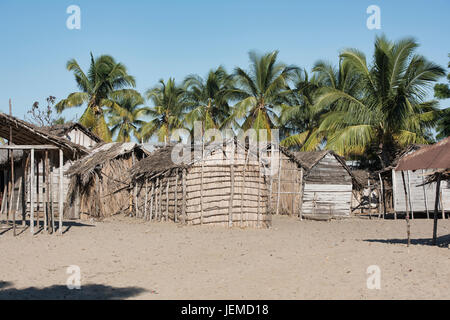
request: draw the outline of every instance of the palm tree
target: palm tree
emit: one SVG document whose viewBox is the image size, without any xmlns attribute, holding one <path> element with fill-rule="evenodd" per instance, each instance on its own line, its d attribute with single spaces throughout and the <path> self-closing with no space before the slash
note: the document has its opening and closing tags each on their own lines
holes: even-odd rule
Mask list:
<svg viewBox="0 0 450 320">
<path fill-rule="evenodd" d="M 211 128 L 219 129 L 228 125 L 231 114 L 231 109 L 227 100 L 227 93 L 233 86 L 233 81 L 224 68 L 220 66 L 215 70 L 210 71 L 206 79 L 204 79 L 197 75 L 191 75 L 185 78 L 184 83 L 186 91 L 186 100 L 191 110 L 186 114 L 186 122 L 191 125 L 198 121 L 202 123 L 203 130 L 207 130 Z"/>
<path fill-rule="evenodd" d="M 340 69 L 347 70 L 346 75 L 348 79 L 343 82 L 351 85 L 342 87 L 332 86 L 321 88 L 315 105 L 319 109 L 329 110 L 324 117 L 318 130 L 327 134 L 327 148 L 332 149 L 343 155 L 358 155 L 374 153 L 379 161 L 380 167 L 385 168 L 391 163 L 396 149 L 411 143 L 426 143 L 431 128 L 435 125 L 439 112 L 434 101 L 425 101 L 427 90 L 444 72 L 442 68 L 420 56 L 414 53 L 418 45 L 413 39 L 404 39 L 397 42 L 391 42 L 382 36 L 376 38 L 375 45 L 374 60 L 372 66 L 367 65 L 366 58 L 363 53 L 355 49 L 344 50 L 340 56 Z"/>
<path fill-rule="evenodd" d="M 161 79 L 158 86 L 148 90 L 146 93 L 147 99 L 150 99 L 155 106 L 146 113 L 154 119 L 146 123 L 141 127 L 140 134 L 141 138 L 146 141 L 156 134 L 159 142 L 168 142 L 172 133 L 176 129 L 184 128 L 184 118 L 187 105 L 184 89 L 176 85 L 174 79 L 170 78 L 166 83 Z"/>
<path fill-rule="evenodd" d="M 128 93 L 119 92 L 111 94 L 111 97 L 114 102 L 114 107 L 109 113 L 109 125 L 112 135 L 117 135 L 116 140 L 118 142 L 130 142 L 132 137 L 133 136 L 139 140 L 140 136 L 139 131 L 140 127 L 145 123 L 141 118 L 149 114 L 150 109 L 142 106 L 144 103 L 143 97 L 137 92 L 131 89 Z"/>
<path fill-rule="evenodd" d="M 241 128 L 245 131 L 252 128 L 258 131 L 261 129 L 266 129 L 270 138 L 271 129 L 275 127 L 279 124 L 279 113 L 281 109 L 281 105 L 285 102 L 290 91 L 288 83 L 297 67 L 293 66 L 288 66 L 277 62 L 278 51 L 274 51 L 260 56 L 253 52 L 249 53 L 251 63 L 250 70 L 246 71 L 240 68 L 235 68 L 234 77 L 238 87 L 229 91 L 231 99 L 238 101 L 234 107 L 234 117 L 237 119 L 245 119 Z"/>
<path fill-rule="evenodd" d="M 126 67 L 122 64 L 116 62 L 110 55 L 103 55 L 94 59 L 91 52 L 91 62 L 87 74 L 83 71 L 76 60 L 72 59 L 67 62 L 67 69 L 73 72 L 78 87 L 80 91 L 69 94 L 67 98 L 62 100 L 54 106 L 59 113 L 68 108 L 75 107 L 79 107 L 86 102 L 87 106 L 83 114 L 79 119 L 80 123 L 90 129 L 96 134 L 106 141 L 111 141 L 111 133 L 106 123 L 104 115 L 105 111 L 113 108 L 114 102 L 111 98 L 112 94 L 122 89 L 122 92 L 126 92 L 126 87 L 135 87 L 135 79 L 127 73 Z"/>
<path fill-rule="evenodd" d="M 321 85 L 314 75 L 311 79 L 305 69 L 295 71 L 294 86 L 291 90 L 288 103 L 282 105 L 282 110 L 280 116 L 280 128 L 281 136 L 285 138 L 281 141 L 281 145 L 285 147 L 297 147 L 304 151 L 311 151 L 317 149 L 324 138 L 318 132 L 318 127 L 320 120 L 321 113 L 316 111 L 314 104 L 315 93 Z"/>
</svg>

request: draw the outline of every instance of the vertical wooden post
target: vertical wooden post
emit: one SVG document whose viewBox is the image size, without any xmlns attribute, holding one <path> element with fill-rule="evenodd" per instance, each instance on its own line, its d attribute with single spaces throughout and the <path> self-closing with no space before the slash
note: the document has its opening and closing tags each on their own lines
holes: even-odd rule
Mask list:
<svg viewBox="0 0 450 320">
<path fill-rule="evenodd" d="M 432 244 L 435 245 L 436 245 L 437 239 L 437 230 L 438 210 L 439 199 L 440 191 L 441 175 L 440 173 L 436 173 L 438 174 L 436 184 L 436 190 L 435 203 L 434 212 L 433 231 L 433 237 Z"/>
<path fill-rule="evenodd" d="M 443 200 L 442 188 L 441 190 L 440 193 L 440 204 L 442 215 L 442 219 L 446 219 L 445 214 L 445 210 Z"/>
<path fill-rule="evenodd" d="M 397 195 L 396 184 L 396 174 L 394 169 L 392 169 L 392 189 L 393 199 L 394 215 L 394 219 L 397 220 L 396 200 Z"/>
<path fill-rule="evenodd" d="M 30 229 L 32 234 L 34 234 L 34 198 L 35 192 L 34 187 L 35 167 L 35 154 L 34 149 L 31 149 L 31 154 L 30 175 Z"/>
<path fill-rule="evenodd" d="M 405 181 L 404 172 L 402 169 L 402 177 L 404 189 L 405 197 L 406 213 L 407 231 L 407 245 L 409 248 L 410 244 L 410 226 L 409 215 L 408 200 L 408 196 L 406 184 Z"/>
<path fill-rule="evenodd" d="M 233 208 L 234 188 L 234 166 L 233 162 L 231 162 L 230 167 L 230 195 L 229 202 L 228 223 L 229 227 L 232 227 L 233 225 Z"/>
<path fill-rule="evenodd" d="M 148 195 L 148 180 L 149 179 L 145 178 L 145 191 L 144 208 L 144 220 L 147 220 L 147 211 Z"/>
<path fill-rule="evenodd" d="M 159 186 L 158 209 L 158 215 L 161 222 L 163 218 L 162 215 L 162 189 L 163 179 L 160 179 L 159 182 L 160 185 Z"/>
<path fill-rule="evenodd" d="M 63 152 L 61 148 L 59 151 L 59 229 L 58 227 L 59 234 L 62 234 L 63 219 L 64 209 L 64 203 L 63 205 L 64 198 L 63 169 L 64 163 L 63 156 Z"/>
<path fill-rule="evenodd" d="M 187 169 L 183 168 L 182 175 L 182 192 L 183 196 L 182 205 L 182 223 L 185 224 L 187 223 L 187 219 L 186 204 L 187 200 L 186 185 L 186 170 Z"/>
<path fill-rule="evenodd" d="M 300 183 L 299 200 L 299 218 L 302 222 L 303 219 L 302 217 L 302 213 L 303 195 L 303 169 L 301 166 L 300 171 Z"/>
<path fill-rule="evenodd" d="M 281 150 L 278 150 L 279 155 L 278 176 L 277 195 L 276 214 L 277 216 L 279 213 L 280 200 L 281 188 L 281 180 L 282 162 L 282 154 Z"/>
<path fill-rule="evenodd" d="M 423 169 L 422 170 L 422 183 L 424 195 L 425 206 L 427 217 L 428 220 L 429 218 L 429 214 L 427 194 L 426 189 L 424 175 L 425 173 Z"/>
<path fill-rule="evenodd" d="M 204 164 L 205 160 L 204 151 L 204 140 L 202 136 L 202 147 L 201 166 L 201 176 L 200 195 L 200 224 L 203 225 L 203 216 L 204 212 L 203 207 L 203 194 L 204 176 Z"/>
<path fill-rule="evenodd" d="M 159 208 L 158 205 L 158 197 L 160 186 L 160 181 L 159 176 L 156 181 L 155 188 L 155 221 L 158 221 Z"/>
<path fill-rule="evenodd" d="M 45 212 L 44 217 L 44 231 L 49 231 L 48 227 L 49 207 L 49 193 L 48 164 L 48 152 L 46 149 L 45 153 L 45 157 L 43 167 L 43 172 L 45 179 L 45 194 L 44 199 L 45 197 L 44 203 L 45 201 L 44 212 Z"/>
<path fill-rule="evenodd" d="M 169 192 L 170 180 L 170 176 L 171 175 L 167 176 L 166 189 L 166 204 L 165 221 L 168 221 L 169 219 Z"/>
<path fill-rule="evenodd" d="M 408 184 L 409 203 L 410 208 L 411 212 L 412 219 L 414 219 L 414 210 L 411 199 L 411 193 L 410 176 L 410 170 L 407 170 Z"/>
<path fill-rule="evenodd" d="M 368 180 L 369 197 L 368 201 L 369 205 L 368 213 L 369 215 L 369 219 L 371 219 L 372 207 L 372 202 L 371 204 L 372 198 L 372 191 L 370 181 L 370 176 Z"/>
<path fill-rule="evenodd" d="M 51 232 L 54 233 L 55 229 L 54 209 L 54 175 L 50 166 L 49 170 L 50 178 L 50 203 L 51 221 Z"/>
<path fill-rule="evenodd" d="M 257 227 L 260 227 L 261 225 L 261 207 L 260 209 L 261 203 L 261 184 L 260 186 L 261 180 L 261 171 L 258 165 L 258 188 L 257 197 L 258 195 L 257 204 Z M 259 158 L 259 154 L 258 152 L 258 156 L 257 160 L 259 165 L 261 163 Z"/>
<path fill-rule="evenodd" d="M 156 183 L 152 182 L 151 194 L 150 201 L 150 208 L 149 217 L 149 221 L 152 221 L 153 217 L 153 210 L 154 196 L 155 188 L 155 184 Z"/>
<path fill-rule="evenodd" d="M 380 173 L 377 175 L 379 176 L 381 192 L 380 190 L 380 201 L 383 205 L 383 218 L 385 218 L 386 207 L 385 200 L 384 187 L 382 178 Z M 381 208 L 380 206 L 380 210 L 381 212 Z"/>
</svg>

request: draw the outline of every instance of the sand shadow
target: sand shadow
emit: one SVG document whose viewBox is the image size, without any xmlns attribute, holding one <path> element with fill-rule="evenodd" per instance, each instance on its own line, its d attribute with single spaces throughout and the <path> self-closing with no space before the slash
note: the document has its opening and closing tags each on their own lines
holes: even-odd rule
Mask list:
<svg viewBox="0 0 450 320">
<path fill-rule="evenodd" d="M 64 221 L 62 227 L 62 234 L 67 233 L 73 227 L 77 228 L 82 227 L 95 227 L 95 225 L 87 224 L 79 222 L 73 221 Z M 26 221 L 24 226 L 21 221 L 16 221 L 16 237 L 30 230 L 30 221 Z M 35 221 L 34 232 L 34 236 L 39 234 L 44 233 L 44 222 L 40 221 L 38 226 Z M 0 230 L 0 236 L 8 232 L 13 230 L 13 226 L 9 225 L 3 224 Z M 59 223 L 55 223 L 55 228 L 54 233 L 59 233 Z"/>
<path fill-rule="evenodd" d="M 137 287 L 128 287 L 120 288 L 96 284 L 81 286 L 81 289 L 76 289 L 70 290 L 64 285 L 55 285 L 50 287 L 40 288 L 32 287 L 21 289 L 13 288 L 11 282 L 0 281 L 0 300 L 105 300 L 124 299 L 133 297 L 147 291 L 145 289 Z"/>
<path fill-rule="evenodd" d="M 407 239 L 405 238 L 403 239 L 366 239 L 362 241 L 377 243 L 392 244 L 407 244 Z M 446 235 L 437 237 L 437 242 L 436 247 L 448 248 L 450 244 L 450 234 Z M 433 246 L 432 242 L 432 238 L 420 238 L 418 239 L 411 239 L 411 245 L 416 245 Z"/>
</svg>

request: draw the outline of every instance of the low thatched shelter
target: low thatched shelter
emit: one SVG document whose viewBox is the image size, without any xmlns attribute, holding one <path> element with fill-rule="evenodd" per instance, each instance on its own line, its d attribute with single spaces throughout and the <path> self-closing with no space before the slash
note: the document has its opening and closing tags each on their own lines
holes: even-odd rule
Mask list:
<svg viewBox="0 0 450 320">
<path fill-rule="evenodd" d="M 183 146 L 180 151 L 180 145 L 174 146 L 168 146 L 156 151 L 149 157 L 139 162 L 131 171 L 135 195 L 135 215 L 149 221 L 170 220 L 184 224 L 197 225 L 201 224 L 246 227 L 259 227 L 263 228 L 271 226 L 271 216 L 268 210 L 266 181 L 263 170 L 264 164 L 257 155 L 233 139 L 224 143 L 212 143 L 206 146 L 195 148 L 188 146 Z"/>
<path fill-rule="evenodd" d="M 25 221 L 29 213 L 31 231 L 34 232 L 35 220 L 39 228 L 43 219 L 44 229 L 55 230 L 55 220 L 58 215 L 60 228 L 62 224 L 62 217 L 61 212 L 68 184 L 64 176 L 65 170 L 72 162 L 88 153 L 87 149 L 64 138 L 52 134 L 40 127 L 0 112 L 0 137 L 8 140 L 8 144 L 0 145 L 0 165 L 1 173 L 0 186 L 2 197 L 1 213 L 6 215 L 7 219 L 13 218 L 12 227 L 16 227 L 15 219 L 17 214 L 21 213 L 23 226 L 27 225 Z M 10 165 L 13 160 L 14 165 Z"/>
<path fill-rule="evenodd" d="M 66 173 L 70 178 L 70 183 L 67 202 L 68 204 L 65 209 L 65 214 L 69 219 L 86 218 L 91 218 L 100 219 L 124 212 L 132 212 L 132 195 L 129 190 L 128 186 L 130 182 L 129 179 L 128 170 L 139 160 L 149 155 L 149 152 L 136 143 L 110 143 L 100 145 L 93 149 L 89 155 L 76 162 L 70 167 Z"/>
<path fill-rule="evenodd" d="M 270 178 L 270 200 L 272 211 L 277 214 L 298 215 L 301 219 L 316 216 L 317 218 L 350 216 L 351 212 L 352 194 L 353 185 L 359 185 L 344 160 L 332 151 L 295 152 L 291 152 L 281 147 L 281 155 L 278 159 L 278 173 Z"/>
</svg>

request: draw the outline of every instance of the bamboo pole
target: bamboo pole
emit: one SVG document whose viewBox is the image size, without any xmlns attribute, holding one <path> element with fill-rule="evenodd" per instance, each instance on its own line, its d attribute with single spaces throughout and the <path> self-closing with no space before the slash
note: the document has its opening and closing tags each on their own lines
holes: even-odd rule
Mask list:
<svg viewBox="0 0 450 320">
<path fill-rule="evenodd" d="M 204 175 L 204 140 L 202 137 L 202 157 L 201 162 L 202 160 L 201 167 L 201 177 L 200 196 L 200 208 L 201 212 L 200 221 L 200 225 L 203 225 L 203 193 Z"/>
<path fill-rule="evenodd" d="M 261 175 L 261 170 L 258 170 L 259 175 L 258 184 L 258 189 L 257 210 L 257 227 L 260 227 L 261 225 L 261 189 L 260 185 Z M 258 155 L 258 163 L 260 163 L 259 156 L 259 152 Z"/>
<path fill-rule="evenodd" d="M 169 190 L 170 180 L 170 176 L 167 177 L 166 188 L 166 204 L 165 221 L 168 221 L 169 219 L 168 214 L 169 216 Z"/>
<path fill-rule="evenodd" d="M 177 167 L 176 171 L 175 186 L 175 202 L 174 215 L 174 219 L 175 223 L 178 222 L 178 180 L 179 170 Z"/>
<path fill-rule="evenodd" d="M 182 192 L 183 196 L 182 205 L 182 223 L 185 224 L 186 224 L 187 220 L 186 211 L 186 203 L 187 199 L 186 188 L 186 170 L 187 169 L 183 168 L 182 175 Z"/>
<path fill-rule="evenodd" d="M 280 198 L 281 186 L 281 180 L 282 162 L 282 154 L 280 150 L 279 151 L 279 160 L 278 173 L 278 177 L 277 194 L 277 198 L 276 211 L 276 215 L 280 214 L 279 213 Z"/>
<path fill-rule="evenodd" d="M 59 234 L 62 234 L 63 218 L 64 212 L 64 207 L 63 200 L 64 202 L 63 196 L 64 198 L 64 188 L 63 181 L 64 183 L 63 176 L 63 165 L 64 167 L 63 152 L 61 148 L 59 151 L 59 229 L 58 227 Z"/>
<path fill-rule="evenodd" d="M 33 235 L 34 233 L 34 198 L 35 192 L 34 188 L 35 168 L 35 154 L 34 149 L 31 149 L 31 156 L 30 177 L 30 230 Z"/>
<path fill-rule="evenodd" d="M 234 167 L 233 160 L 230 165 L 230 184 L 231 182 L 230 189 L 229 207 L 228 210 L 228 226 L 231 227 L 233 226 L 233 218 L 232 216 L 233 212 L 233 207 L 234 187 Z"/>
<path fill-rule="evenodd" d="M 440 193 L 441 175 L 442 174 L 438 173 L 436 184 L 436 190 L 435 203 L 434 212 L 433 231 L 433 237 L 432 244 L 435 245 L 436 245 L 437 239 L 437 229 L 438 211 L 439 197 Z"/>
<path fill-rule="evenodd" d="M 36 222 L 38 231 L 40 231 L 40 208 L 41 210 L 40 201 L 40 177 L 39 179 L 40 172 L 40 168 L 39 170 L 42 160 L 42 156 L 37 159 L 37 163 L 36 170 L 37 170 L 36 177 L 36 194 L 37 198 L 36 209 L 37 218 L 36 216 L 37 224 Z M 42 167 L 43 169 L 43 164 Z M 43 180 L 42 183 L 43 185 Z"/>
<path fill-rule="evenodd" d="M 407 245 L 409 248 L 410 244 L 410 226 L 409 215 L 408 200 L 408 196 L 406 184 L 405 182 L 404 171 L 400 171 L 402 172 L 402 177 L 404 189 L 405 196 L 406 214 L 407 232 Z"/>
</svg>

